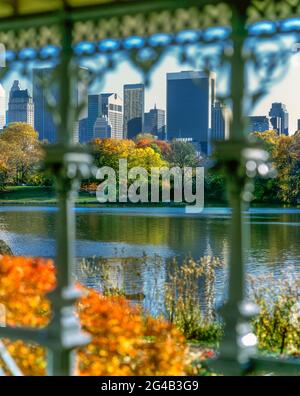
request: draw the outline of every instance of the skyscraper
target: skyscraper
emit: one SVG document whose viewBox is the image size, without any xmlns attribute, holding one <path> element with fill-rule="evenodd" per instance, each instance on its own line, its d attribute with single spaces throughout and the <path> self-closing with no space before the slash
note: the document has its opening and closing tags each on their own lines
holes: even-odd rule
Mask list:
<svg viewBox="0 0 300 396">
<path fill-rule="evenodd" d="M 144 132 L 146 133 L 150 133 L 154 135 L 159 137 L 160 139 L 164 139 L 165 137 L 165 110 L 159 109 L 157 109 L 155 104 L 154 109 L 150 109 L 150 111 L 145 113 L 144 118 Z"/>
<path fill-rule="evenodd" d="M 6 104 L 5 99 L 5 91 L 1 84 L 0 85 L 0 130 L 2 130 L 6 124 L 6 112 L 5 108 Z"/>
<path fill-rule="evenodd" d="M 23 122 L 28 124 L 34 127 L 34 106 L 32 98 L 29 94 L 28 90 L 21 90 L 20 86 L 18 81 L 14 81 L 14 82 L 10 91 L 8 106 L 8 123 L 19 122 Z"/>
<path fill-rule="evenodd" d="M 124 93 L 123 97 L 124 103 L 124 138 L 133 138 L 144 130 L 144 84 L 128 84 L 124 86 Z"/>
<path fill-rule="evenodd" d="M 298 119 L 297 122 L 297 131 L 300 131 L 300 119 Z"/>
<path fill-rule="evenodd" d="M 107 118 L 108 125 L 110 126 L 111 133 L 111 137 L 117 139 L 123 139 L 123 102 L 121 98 L 115 93 L 102 93 L 100 96 L 100 115 Z"/>
<path fill-rule="evenodd" d="M 53 119 L 53 117 L 47 107 L 47 100 L 46 95 L 48 94 L 47 89 L 43 86 L 43 82 L 53 73 L 53 68 L 40 68 L 38 69 L 33 69 L 33 99 L 35 107 L 35 129 L 39 134 L 39 140 L 46 140 L 50 143 L 55 143 L 57 138 L 57 129 Z M 52 91 L 51 93 L 57 101 L 58 98 L 55 92 Z"/>
<path fill-rule="evenodd" d="M 45 87 L 49 79 L 54 72 L 54 68 L 37 68 L 33 70 L 33 97 L 35 112 L 35 128 L 39 135 L 39 140 L 46 140 L 50 143 L 55 143 L 57 140 L 57 129 L 52 115 L 48 109 L 47 102 L 47 96 L 51 96 L 57 103 L 59 106 L 59 87 L 53 82 L 51 88 Z M 78 102 L 78 88 L 75 84 L 72 93 L 72 100 L 76 106 Z M 73 132 L 78 135 L 78 125 L 74 124 Z M 74 135 L 74 141 L 77 142 L 77 137 Z"/>
<path fill-rule="evenodd" d="M 88 141 L 87 135 L 88 127 L 88 118 L 86 117 L 79 120 L 79 141 L 80 143 L 84 143 Z"/>
<path fill-rule="evenodd" d="M 280 135 L 285 134 L 283 135 L 288 135 L 289 133 L 289 115 L 287 111 L 286 106 L 282 103 L 272 103 L 272 106 L 270 110 L 269 115 L 271 117 L 270 121 L 273 128 L 273 129 L 277 130 L 278 134 Z"/>
<path fill-rule="evenodd" d="M 212 105 L 215 101 L 215 83 L 216 77 L 214 72 L 207 73 L 200 71 L 184 71 L 176 73 L 167 73 L 167 136 L 169 140 L 176 139 L 180 139 L 192 142 L 198 147 L 198 150 L 206 154 L 210 154 L 211 150 L 212 107 Z"/>
<path fill-rule="evenodd" d="M 229 137 L 228 136 L 229 132 L 228 117 L 228 112 L 225 105 L 221 104 L 218 100 L 213 104 L 212 109 L 212 128 L 211 137 L 212 141 L 219 141 L 224 140 Z"/>
<path fill-rule="evenodd" d="M 250 116 L 249 119 L 249 132 L 264 132 L 269 130 L 270 128 L 270 122 L 268 117 L 264 116 Z"/>
<path fill-rule="evenodd" d="M 106 117 L 108 125 L 110 126 L 111 133 L 111 137 L 117 139 L 123 139 L 123 103 L 121 98 L 115 93 L 103 93 L 101 94 L 94 94 L 88 96 L 88 114 L 87 141 L 89 141 L 96 137 L 94 134 L 94 127 L 96 122 L 99 117 Z"/>
</svg>

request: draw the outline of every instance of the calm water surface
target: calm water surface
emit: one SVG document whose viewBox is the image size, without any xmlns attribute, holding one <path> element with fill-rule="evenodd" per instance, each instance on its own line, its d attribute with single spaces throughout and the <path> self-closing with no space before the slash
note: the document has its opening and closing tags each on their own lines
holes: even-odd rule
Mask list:
<svg viewBox="0 0 300 396">
<path fill-rule="evenodd" d="M 118 286 L 125 287 L 128 293 L 142 293 L 146 296 L 145 305 L 152 310 L 157 308 L 150 307 L 150 293 L 153 288 L 162 290 L 166 277 L 166 269 L 163 261 L 176 255 L 180 261 L 189 254 L 196 258 L 207 255 L 220 257 L 224 262 L 228 262 L 229 241 L 230 211 L 225 208 L 210 208 L 200 215 L 186 215 L 183 210 L 174 208 L 168 210 L 160 209 L 128 209 L 116 210 L 112 209 L 76 208 L 77 232 L 76 253 L 79 258 L 88 257 L 101 257 L 109 259 L 110 274 Z M 247 257 L 247 272 L 255 275 L 275 273 L 279 276 L 282 271 L 292 271 L 298 276 L 300 267 L 300 209 L 255 208 L 244 216 L 250 226 L 251 244 Z M 1 206 L 0 211 L 0 238 L 8 243 L 15 255 L 53 257 L 55 253 L 55 217 L 56 209 L 52 207 L 15 207 Z M 90 271 L 78 264 L 74 271 L 75 276 L 89 286 L 100 288 L 101 280 L 96 271 Z M 218 300 L 223 298 L 226 279 L 225 271 L 220 270 L 217 279 Z M 151 257 L 141 262 L 129 263 L 127 259 L 133 257 L 141 257 L 145 254 Z M 156 254 L 164 258 L 160 264 L 153 258 Z M 158 305 L 162 298 L 161 294 L 157 297 Z"/>
</svg>

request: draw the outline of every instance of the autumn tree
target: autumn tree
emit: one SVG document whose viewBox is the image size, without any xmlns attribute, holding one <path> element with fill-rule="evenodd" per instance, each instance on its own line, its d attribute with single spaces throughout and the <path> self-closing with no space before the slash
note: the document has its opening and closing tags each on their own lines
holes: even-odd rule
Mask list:
<svg viewBox="0 0 300 396">
<path fill-rule="evenodd" d="M 127 159 L 127 167 L 128 171 L 135 167 L 141 167 L 147 171 L 143 177 L 143 183 L 148 184 L 149 182 L 152 168 L 161 168 L 168 165 L 166 161 L 162 157 L 160 152 L 147 145 L 140 147 L 132 140 L 106 139 L 96 139 L 91 143 L 95 157 L 95 162 L 98 167 L 101 168 L 105 166 L 111 167 L 116 173 L 117 180 L 119 176 L 119 159 Z M 97 181 L 94 179 L 88 181 L 84 188 L 88 190 L 91 185 L 94 190 L 97 186 Z"/>
<path fill-rule="evenodd" d="M 256 137 L 263 142 L 265 148 L 268 152 L 270 156 L 270 160 L 275 168 L 277 174 L 274 179 L 257 179 L 256 182 L 255 196 L 256 200 L 265 202 L 278 201 L 283 203 L 296 204 L 300 201 L 300 137 L 298 133 L 292 136 L 279 135 L 274 131 L 268 131 L 263 133 L 255 133 Z"/>
<path fill-rule="evenodd" d="M 133 167 L 137 166 L 145 168 L 148 172 L 151 172 L 151 168 L 160 168 L 166 166 L 167 166 L 167 162 L 162 159 L 160 154 L 157 152 L 151 147 L 140 148 L 136 147 L 135 149 L 131 151 L 128 157 L 128 168 L 130 169 Z"/>
<path fill-rule="evenodd" d="M 171 146 L 168 142 L 154 138 L 155 137 L 149 134 L 141 134 L 136 140 L 136 146 L 139 148 L 143 148 L 150 147 L 156 152 L 162 155 L 162 156 L 166 161 L 169 154 L 170 156 L 171 150 Z"/>
<path fill-rule="evenodd" d="M 135 149 L 135 143 L 131 140 L 125 140 L 114 139 L 110 138 L 104 139 L 97 138 L 91 142 L 91 146 L 95 157 L 95 162 L 98 167 L 108 166 L 113 168 L 113 169 L 117 170 L 119 165 L 119 159 L 128 157 L 130 152 Z"/>
<path fill-rule="evenodd" d="M 132 140 L 125 140 L 113 139 L 96 139 L 92 142 L 92 146 L 95 157 L 95 162 L 98 167 L 107 166 L 111 167 L 116 171 L 118 171 L 119 165 L 119 159 L 128 159 L 128 169 L 137 166 L 143 167 L 148 170 L 152 167 L 161 167 L 166 165 L 166 163 L 161 157 L 160 153 L 156 152 L 153 148 L 148 146 L 140 147 Z"/>
<path fill-rule="evenodd" d="M 135 142 L 138 144 L 140 141 L 145 140 L 151 141 L 155 140 L 155 136 L 150 133 L 140 133 L 138 134 L 137 134 L 135 138 Z"/>
</svg>

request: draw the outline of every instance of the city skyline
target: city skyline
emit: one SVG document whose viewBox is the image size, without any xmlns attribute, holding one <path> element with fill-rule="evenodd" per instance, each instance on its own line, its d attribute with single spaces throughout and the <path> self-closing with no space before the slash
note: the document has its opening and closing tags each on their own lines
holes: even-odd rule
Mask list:
<svg viewBox="0 0 300 396">
<path fill-rule="evenodd" d="M 207 73 L 200 71 L 182 71 L 178 73 L 166 73 L 167 94 L 166 101 L 167 112 L 162 109 L 157 109 L 156 102 L 149 112 L 145 112 L 145 84 L 125 84 L 123 88 L 125 103 L 117 93 L 88 94 L 87 117 L 78 119 L 74 128 L 74 142 L 85 143 L 97 137 L 110 137 L 120 139 L 133 138 L 139 133 L 152 133 L 160 138 L 186 140 L 194 143 L 202 153 L 210 154 L 209 148 L 213 140 L 222 140 L 228 137 L 228 125 L 227 108 L 216 99 L 216 72 Z M 20 81 L 15 79 L 8 94 L 8 109 L 6 113 L 6 123 L 21 121 L 32 124 L 38 132 L 41 140 L 45 140 L 45 136 L 36 126 L 36 119 L 45 117 L 41 114 L 48 112 L 44 109 L 37 111 L 37 99 L 33 101 L 28 89 L 21 90 Z M 267 115 L 249 116 L 249 132 L 262 132 L 273 129 L 280 135 L 289 133 L 289 115 L 285 103 L 271 103 L 271 107 Z M 37 91 L 36 75 L 40 77 L 51 69 L 46 68 L 42 69 L 33 69 L 32 92 L 44 103 L 44 94 Z M 23 103 L 15 105 L 15 94 L 24 94 L 32 103 L 27 104 Z M 134 131 L 128 133 L 125 127 L 134 121 Z M 46 139 L 53 144 L 56 139 L 56 132 Z M 5 93 L 2 89 L 1 95 L 2 113 Z M 200 118 L 197 109 L 199 105 L 202 110 Z M 297 130 L 299 130 L 300 119 L 297 119 Z M 42 121 L 43 129 L 48 126 Z M 145 123 L 145 119 L 148 119 L 148 129 Z M 78 97 L 78 87 L 74 91 Z M 176 108 L 174 113 L 174 103 L 177 103 Z M 168 117 L 165 123 L 165 113 Z M 139 127 L 136 126 L 138 120 Z M 172 83 L 172 92 L 170 89 Z"/>
<path fill-rule="evenodd" d="M 298 121 L 300 118 L 300 108 L 298 111 L 298 94 L 296 89 L 288 89 L 292 78 L 294 86 L 297 79 L 297 68 L 290 68 L 290 71 L 281 82 L 272 88 L 269 94 L 264 97 L 251 113 L 245 116 L 268 116 L 272 103 L 277 102 L 283 103 L 286 107 L 289 114 L 289 134 L 292 135 L 298 128 Z M 167 74 L 169 73 L 187 70 L 187 65 L 179 63 L 175 56 L 170 56 L 158 65 L 152 76 L 152 83 L 149 87 L 145 87 L 144 102 L 144 113 L 148 112 L 156 107 L 166 112 L 167 108 Z M 123 93 L 124 85 L 139 84 L 142 80 L 141 76 L 138 71 L 126 62 L 122 62 L 117 65 L 115 72 L 108 72 L 104 81 L 102 84 L 96 83 L 92 87 L 88 94 L 96 93 L 99 95 L 106 92 L 116 93 L 123 100 Z M 24 80 L 16 73 L 12 73 L 11 78 L 2 84 L 6 92 L 6 101 L 5 111 L 7 108 L 10 85 L 15 78 L 19 79 L 23 89 L 28 89 L 30 94 L 34 93 L 30 80 Z M 217 91 L 223 93 L 224 91 L 224 78 L 217 78 Z M 83 120 L 87 115 L 87 108 L 82 114 L 78 121 Z M 3 93 L 2 95 L 2 104 L 3 102 Z"/>
<path fill-rule="evenodd" d="M 267 95 L 263 97 L 251 112 L 244 116 L 255 116 L 268 115 L 272 102 L 281 102 L 285 104 L 289 113 L 290 120 L 289 124 L 290 134 L 296 132 L 298 119 L 300 119 L 300 91 L 295 88 L 300 85 L 300 75 L 299 71 L 300 65 L 300 53 L 293 55 L 290 66 L 283 79 L 276 84 L 274 84 Z M 150 87 L 145 87 L 145 112 L 148 112 L 156 103 L 157 108 L 166 109 L 166 84 L 165 77 L 168 72 L 179 72 L 183 70 L 190 70 L 191 66 L 187 63 L 180 63 L 179 58 L 179 50 L 176 48 L 172 48 L 159 64 L 155 67 L 150 77 L 151 83 Z M 142 83 L 143 79 L 141 73 L 127 60 L 118 63 L 113 71 L 109 71 L 106 75 L 103 83 L 94 83 L 90 93 L 115 92 L 123 99 L 123 85 L 128 84 Z M 10 79 L 6 79 L 2 85 L 7 93 L 14 79 L 19 79 L 23 87 L 28 88 L 31 92 L 31 81 L 22 78 L 17 72 L 11 72 Z M 218 76 L 217 91 L 220 93 L 225 91 L 224 84 L 224 79 Z M 253 76 L 253 85 L 258 84 Z M 8 101 L 6 94 L 6 102 Z M 83 114 L 81 118 L 85 118 Z"/>
</svg>

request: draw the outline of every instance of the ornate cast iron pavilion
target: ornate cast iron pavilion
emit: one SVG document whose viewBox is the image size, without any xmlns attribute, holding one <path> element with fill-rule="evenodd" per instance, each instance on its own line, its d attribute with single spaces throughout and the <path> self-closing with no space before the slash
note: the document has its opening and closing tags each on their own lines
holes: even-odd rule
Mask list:
<svg viewBox="0 0 300 396">
<path fill-rule="evenodd" d="M 218 358 L 210 363 L 214 369 L 226 374 L 244 374 L 251 370 L 265 370 L 282 373 L 300 373 L 300 366 L 293 361 L 281 362 L 259 356 L 256 351 L 256 339 L 249 324 L 251 317 L 256 314 L 256 308 L 245 300 L 244 255 L 249 238 L 243 212 L 251 197 L 251 180 L 258 172 L 266 176 L 267 153 L 247 138 L 246 116 L 250 110 L 286 70 L 291 54 L 291 44 L 285 45 L 284 37 L 292 36 L 295 44 L 300 42 L 300 0 L 245 0 L 241 1 L 195 0 L 31 0 L 0 0 L 0 42 L 5 51 L 6 66 L 0 69 L 0 78 L 4 80 L 15 67 L 26 76 L 30 76 L 30 70 L 34 63 L 55 65 L 55 74 L 42 83 L 49 86 L 58 82 L 60 95 L 55 102 L 49 93 L 48 106 L 54 115 L 58 128 L 58 143 L 47 149 L 46 164 L 55 177 L 59 204 L 57 227 L 57 257 L 58 285 L 51 297 L 54 313 L 52 321 L 46 329 L 38 330 L 5 327 L 0 329 L 0 337 L 31 340 L 46 346 L 49 352 L 48 373 L 54 375 L 72 375 L 72 349 L 89 342 L 88 336 L 82 332 L 73 313 L 73 305 L 79 293 L 73 286 L 71 270 L 74 260 L 73 243 L 75 239 L 75 227 L 73 201 L 81 179 L 89 176 L 93 169 L 91 155 L 72 144 L 72 127 L 85 103 L 73 104 L 71 95 L 73 84 L 82 79 L 88 85 L 97 79 L 102 79 L 118 62 L 117 54 L 123 53 L 142 74 L 146 83 L 151 84 L 151 71 L 164 55 L 170 46 L 179 46 L 181 60 L 196 68 L 229 71 L 227 91 L 220 99 L 231 103 L 232 115 L 229 140 L 215 146 L 215 153 L 218 163 L 227 176 L 227 185 L 232 212 L 231 229 L 231 245 L 228 301 L 221 311 L 225 322 L 225 336 L 222 342 Z M 22 374 L 1 343 L 0 353 L 14 376 Z M 92 57 L 98 57 L 101 61 L 88 73 L 82 73 L 79 66 Z M 256 87 L 251 87 L 249 76 L 255 72 L 258 83 Z"/>
</svg>

